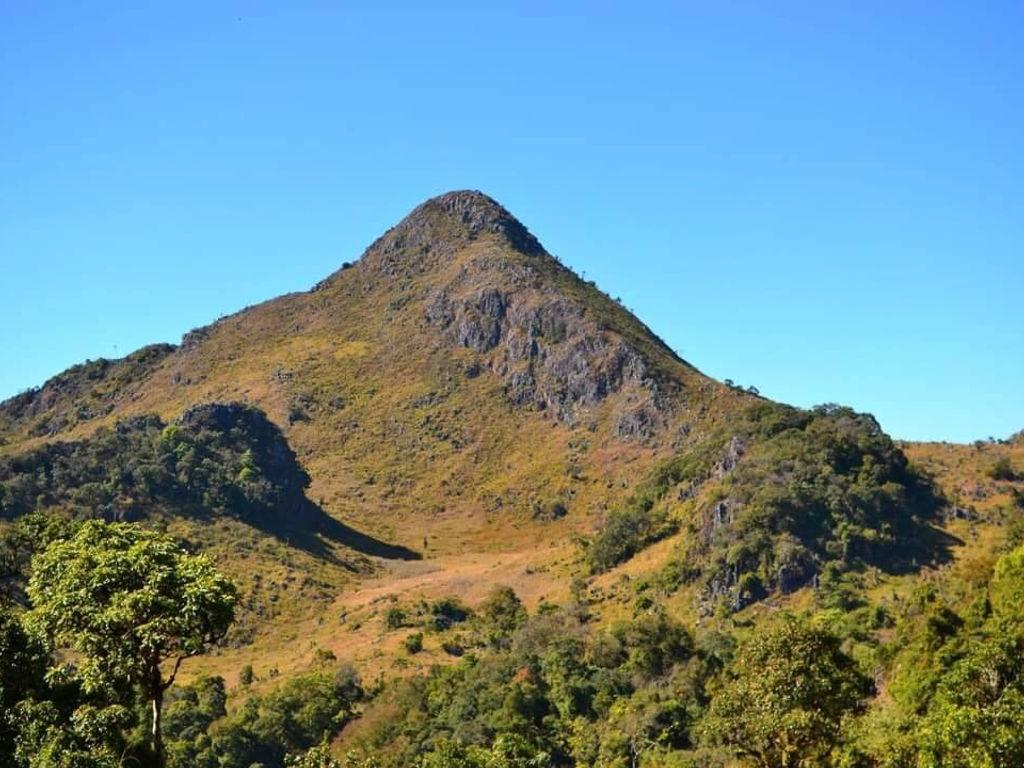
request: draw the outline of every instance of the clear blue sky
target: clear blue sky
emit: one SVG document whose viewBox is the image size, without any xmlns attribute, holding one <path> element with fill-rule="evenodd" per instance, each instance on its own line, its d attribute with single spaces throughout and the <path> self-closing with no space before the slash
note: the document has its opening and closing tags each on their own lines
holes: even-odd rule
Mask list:
<svg viewBox="0 0 1024 768">
<path fill-rule="evenodd" d="M 178 340 L 186 330 L 281 292 L 305 289 L 349 259 L 423 198 L 455 188 L 480 188 L 507 205 L 554 253 L 622 300 L 698 368 L 798 405 L 836 400 L 873 413 L 897 437 L 960 440 L 1006 435 L 1024 427 L 1024 10 L 1020 2 L 888 2 L 444 3 L 232 2 L 5 2 L 0 14 L 0 396 L 12 395 L 85 358 L 120 355 L 149 342 Z"/>
</svg>

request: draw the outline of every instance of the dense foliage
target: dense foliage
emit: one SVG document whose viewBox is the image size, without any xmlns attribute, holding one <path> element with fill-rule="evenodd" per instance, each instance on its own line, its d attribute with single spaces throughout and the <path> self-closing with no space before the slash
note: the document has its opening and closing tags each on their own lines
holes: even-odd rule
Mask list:
<svg viewBox="0 0 1024 768">
<path fill-rule="evenodd" d="M 350 668 L 336 665 L 292 678 L 270 694 L 250 697 L 236 713 L 227 716 L 224 682 L 221 678 L 201 678 L 192 684 L 178 689 L 168 703 L 166 722 L 169 763 L 172 768 L 249 768 L 255 764 L 270 768 L 283 768 L 287 756 L 300 754 L 337 733 L 353 715 L 355 706 L 364 695 L 359 680 Z"/>
<path fill-rule="evenodd" d="M 259 410 L 240 405 L 205 405 L 188 410 L 180 420 L 166 426 L 157 416 L 138 417 L 118 423 L 113 430 L 101 430 L 80 442 L 52 443 L 16 457 L 0 458 L 0 517 L 15 518 L 37 509 L 60 507 L 78 517 L 133 521 L 170 508 L 181 514 L 229 514 L 259 523 L 276 515 L 302 512 L 304 501 L 303 491 L 310 481 L 279 431 Z"/>
<path fill-rule="evenodd" d="M 604 630 L 591 629 L 580 606 L 548 610 L 529 618 L 511 620 L 518 612 L 504 590 L 491 598 L 487 605 L 504 604 L 507 609 L 479 611 L 464 639 L 470 649 L 456 665 L 435 668 L 427 677 L 395 683 L 380 694 L 365 718 L 371 725 L 364 745 L 371 754 L 388 746 L 387 764 L 412 765 L 424 752 L 423 766 L 460 765 L 626 765 L 635 756 L 652 749 L 662 751 L 691 746 L 691 725 L 703 704 L 703 682 L 718 663 L 714 656 L 697 651 L 690 633 L 660 612 L 647 613 Z"/>
<path fill-rule="evenodd" d="M 174 539 L 127 524 L 109 524 L 91 520 L 80 527 L 71 538 L 55 542 L 33 560 L 28 592 L 32 607 L 25 620 L 35 633 L 79 654 L 76 671 L 84 692 L 116 699 L 117 692 L 136 687 L 152 707 L 152 746 L 159 762 L 163 757 L 161 719 L 164 694 L 173 684 L 182 660 L 199 654 L 223 638 L 234 617 L 236 591 L 206 557 L 184 553 Z M 171 671 L 166 676 L 160 666 L 172 661 Z"/>
<path fill-rule="evenodd" d="M 895 572 L 943 557 L 941 543 L 928 525 L 938 506 L 933 487 L 910 468 L 905 456 L 870 416 L 832 405 L 807 411 L 759 401 L 722 436 L 666 462 L 642 485 L 626 507 L 611 514 L 599 535 L 586 548 L 592 571 L 604 571 L 680 526 L 686 529 L 685 546 L 665 577 L 676 584 L 699 580 L 711 605 L 722 601 L 733 611 L 772 592 L 789 592 L 810 582 L 873 563 Z"/>
<path fill-rule="evenodd" d="M 391 630 L 444 646 L 457 637 L 461 659 L 366 692 L 353 671 L 323 652 L 313 668 L 265 692 L 251 693 L 252 669 L 238 692 L 231 693 L 220 677 L 203 677 L 168 691 L 163 719 L 167 764 L 175 768 L 286 768 L 615 768 L 749 764 L 770 768 L 814 765 L 850 768 L 1010 768 L 1024 761 L 1024 547 L 1017 545 L 998 558 L 975 600 L 964 603 L 957 581 L 924 582 L 887 622 L 887 634 L 865 633 L 861 609 L 845 614 L 820 600 L 811 614 L 768 617 L 753 630 L 734 621 L 732 631 L 689 632 L 654 605 L 636 605 L 632 618 L 599 627 L 584 596 L 562 608 L 547 605 L 529 616 L 513 591 L 501 587 L 471 613 L 451 599 L 405 610 Z M 82 633 L 110 633 L 114 663 L 104 659 L 105 648 L 71 639 L 38 615 L 57 609 L 74 621 L 78 608 L 41 597 L 39 585 L 55 564 L 98 537 L 130 536 L 142 545 L 166 540 L 128 527 L 92 522 L 68 538 L 59 536 L 36 561 L 29 614 L 0 614 L 0 759 L 19 768 L 102 767 L 117 765 L 127 753 L 142 766 L 160 764 L 145 734 L 145 676 L 133 672 L 149 646 L 126 641 L 150 631 L 184 634 L 179 618 L 148 621 L 127 632 L 117 618 L 149 604 L 154 588 L 126 589 L 119 566 L 97 567 L 95 578 L 123 585 Z M 68 643 L 84 651 L 71 666 L 56 663 L 52 647 Z M 355 719 L 359 726 L 336 755 L 328 744 Z M 135 560 L 131 544 L 106 555 L 125 564 Z M 153 562 L 146 570 L 165 589 L 164 568 Z M 872 699 L 873 680 L 885 679 L 886 699 Z M 78 596 L 70 584 L 53 583 L 52 593 Z M 90 575 L 66 572 L 90 594 Z"/>
<path fill-rule="evenodd" d="M 700 727 L 709 741 L 722 744 L 764 768 L 798 768 L 809 760 L 822 764 L 839 741 L 842 719 L 858 709 L 872 690 L 871 682 L 842 651 L 838 639 L 828 633 L 789 619 L 761 635 L 756 636 L 739 649 L 735 662 L 714 690 L 709 710 Z"/>
</svg>

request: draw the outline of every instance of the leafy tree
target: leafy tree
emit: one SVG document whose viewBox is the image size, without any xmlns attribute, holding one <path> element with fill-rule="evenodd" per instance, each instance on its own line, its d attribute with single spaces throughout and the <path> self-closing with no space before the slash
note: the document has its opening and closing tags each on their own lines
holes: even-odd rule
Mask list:
<svg viewBox="0 0 1024 768">
<path fill-rule="evenodd" d="M 163 718 L 163 728 L 169 763 L 175 766 L 189 766 L 195 768 L 202 764 L 197 747 L 208 740 L 206 735 L 214 722 L 226 715 L 227 698 L 224 678 L 201 675 L 189 685 L 177 687 L 169 692 Z"/>
<path fill-rule="evenodd" d="M 647 681 L 665 674 L 674 663 L 688 659 L 694 653 L 693 640 L 682 626 L 661 612 L 641 616 L 631 622 L 618 622 L 612 626 L 611 632 L 625 653 L 624 668 L 640 681 Z"/>
<path fill-rule="evenodd" d="M 237 591 L 206 557 L 186 554 L 172 538 L 128 524 L 110 524 L 90 520 L 72 538 L 56 542 L 33 559 L 28 591 L 33 607 L 26 618 L 32 628 L 53 639 L 56 646 L 69 648 L 80 654 L 78 673 L 86 694 L 106 693 L 115 698 L 116 692 L 137 686 L 152 708 L 151 740 L 158 764 L 164 764 L 161 718 L 165 693 L 174 682 L 179 668 L 185 658 L 199 654 L 224 636 L 233 618 Z M 161 669 L 165 662 L 173 662 L 168 675 Z"/>
<path fill-rule="evenodd" d="M 68 718 L 54 702 L 25 700 L 18 704 L 15 714 L 20 730 L 16 753 L 16 764 L 28 768 L 120 768 L 124 753 L 122 741 L 115 736 L 130 726 L 133 718 L 129 709 L 121 705 L 100 706 L 89 704 L 79 705 Z"/>
<path fill-rule="evenodd" d="M 713 695 L 708 712 L 699 728 L 706 741 L 725 746 L 763 768 L 795 768 L 824 763 L 831 748 L 838 742 L 842 717 L 857 710 L 871 690 L 871 683 L 841 650 L 835 637 L 790 616 L 743 645 L 719 690 Z"/>
<path fill-rule="evenodd" d="M 997 618 L 1005 622 L 1016 623 L 1024 623 L 1024 546 L 1020 546 L 999 558 L 995 566 L 989 589 L 992 606 Z"/>
<path fill-rule="evenodd" d="M 286 762 L 287 768 L 349 768 L 355 761 L 350 759 L 347 766 L 334 758 L 331 754 L 328 744 L 324 743 L 313 748 L 301 755 L 289 758 Z"/>
<path fill-rule="evenodd" d="M 918 727 L 920 746 L 920 764 L 926 768 L 1013 768 L 1024 765 L 1024 638 L 994 638 L 974 646 L 967 656 L 957 662 L 943 678 L 927 715 Z"/>
<path fill-rule="evenodd" d="M 46 686 L 43 679 L 48 661 L 48 655 L 43 644 L 24 631 L 16 616 L 5 607 L 0 607 L 0 765 L 9 765 L 13 759 L 20 724 L 16 709 L 17 704 L 25 700 L 39 698 Z"/>
<path fill-rule="evenodd" d="M 455 741 L 449 740 L 442 740 L 428 753 L 423 756 L 417 763 L 417 768 L 485 768 L 485 750 L 477 747 L 467 747 Z"/>
<path fill-rule="evenodd" d="M 522 737 L 512 734 L 503 734 L 497 738 L 490 749 L 473 746 L 465 746 L 456 741 L 442 740 L 417 763 L 417 768 L 546 768 L 551 764 L 549 754 L 532 748 Z"/>
<path fill-rule="evenodd" d="M 506 644 L 513 633 L 523 624 L 527 617 L 526 609 L 512 588 L 507 586 L 501 586 L 493 590 L 480 608 L 479 614 L 484 626 L 488 642 L 495 646 Z"/>
</svg>

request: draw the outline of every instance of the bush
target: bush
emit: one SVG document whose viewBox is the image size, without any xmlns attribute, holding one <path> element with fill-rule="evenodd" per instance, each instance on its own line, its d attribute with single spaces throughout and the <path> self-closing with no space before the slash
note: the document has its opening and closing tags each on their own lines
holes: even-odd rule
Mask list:
<svg viewBox="0 0 1024 768">
<path fill-rule="evenodd" d="M 240 670 L 239 677 L 239 682 L 243 687 L 247 687 L 253 683 L 255 678 L 254 670 L 251 664 L 247 664 Z"/>
<path fill-rule="evenodd" d="M 444 598 L 433 603 L 430 607 L 430 617 L 428 621 L 428 626 L 436 631 L 445 631 L 454 625 L 462 622 L 469 618 L 472 612 L 456 598 Z"/>
<path fill-rule="evenodd" d="M 480 617 L 487 642 L 495 647 L 507 644 L 513 632 L 523 624 L 527 617 L 526 610 L 516 594 L 509 586 L 495 588 L 489 596 L 480 607 Z"/>
<path fill-rule="evenodd" d="M 1008 456 L 1002 456 L 995 461 L 988 471 L 988 476 L 992 479 L 999 481 L 1015 481 L 1019 476 L 1014 470 Z"/>
<path fill-rule="evenodd" d="M 409 654 L 418 654 L 423 648 L 423 632 L 417 632 L 407 636 L 403 641 L 403 646 Z"/>
<path fill-rule="evenodd" d="M 586 559 L 592 573 L 601 573 L 627 560 L 647 546 L 675 531 L 677 526 L 668 520 L 664 512 L 653 510 L 645 505 L 613 511 L 607 518 L 601 530 L 589 544 L 586 549 Z"/>
<path fill-rule="evenodd" d="M 384 625 L 389 630 L 395 630 L 406 626 L 406 612 L 401 608 L 397 606 L 391 606 L 386 612 L 384 618 Z"/>
</svg>

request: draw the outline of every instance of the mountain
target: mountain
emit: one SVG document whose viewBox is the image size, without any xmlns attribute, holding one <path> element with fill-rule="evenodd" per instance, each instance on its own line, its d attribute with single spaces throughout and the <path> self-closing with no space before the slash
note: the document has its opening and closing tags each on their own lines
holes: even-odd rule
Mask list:
<svg viewBox="0 0 1024 768">
<path fill-rule="evenodd" d="M 185 676 L 211 671 L 234 681 L 245 667 L 258 669 L 254 691 L 270 690 L 279 675 L 296 675 L 327 652 L 355 663 L 364 677 L 405 677 L 456 661 L 462 650 L 458 622 L 500 585 L 510 586 L 530 611 L 547 611 L 556 603 L 586 606 L 586 621 L 600 627 L 652 611 L 707 634 L 755 625 L 780 608 L 816 606 L 876 623 L 869 632 L 887 632 L 882 615 L 936 573 L 958 573 L 966 553 L 992 563 L 1017 499 L 1013 475 L 1021 443 L 975 448 L 895 444 L 869 415 L 832 405 L 800 410 L 709 378 L 679 356 L 618 302 L 559 263 L 513 215 L 482 192 L 457 191 L 425 201 L 363 253 L 309 290 L 255 305 L 185 334 L 180 344 L 148 346 L 120 360 L 89 360 L 0 405 L 0 521 L 52 516 L 138 520 L 167 530 L 210 552 L 241 587 L 244 609 L 225 649 L 186 666 Z M 423 650 L 406 653 L 407 623 L 413 615 L 433 632 Z M 25 562 L 15 546 L 10 562 Z"/>
<path fill-rule="evenodd" d="M 177 347 L 154 345 L 118 361 L 96 361 L 79 366 L 0 406 L 0 430 L 8 446 L 79 438 L 120 418 L 151 413 L 170 420 L 197 403 L 243 401 L 261 409 L 282 429 L 313 477 L 312 493 L 335 515 L 352 516 L 370 526 L 405 515 L 469 517 L 461 525 L 480 526 L 487 507 L 527 519 L 536 504 L 573 501 L 562 465 L 571 460 L 570 435 L 585 435 L 592 448 L 577 460 L 586 466 L 596 457 L 605 475 L 631 474 L 630 462 L 686 440 L 679 427 L 705 421 L 736 397 L 690 368 L 618 304 L 559 265 L 507 211 L 481 193 L 455 192 L 424 203 L 372 245 L 357 263 L 339 271 L 306 293 L 283 296 L 190 332 Z M 394 533 L 416 543 L 430 530 Z"/>
<path fill-rule="evenodd" d="M 178 346 L 153 345 L 117 361 L 90 361 L 0 405 L 0 430 L 8 456 L 48 444 L 91 440 L 96 431 L 144 417 L 171 423 L 206 403 L 241 403 L 269 419 L 309 476 L 308 507 L 364 537 L 336 537 L 324 546 L 409 553 L 407 559 L 430 559 L 469 552 L 516 551 L 535 542 L 561 550 L 574 536 L 595 537 L 588 552 L 591 571 L 609 570 L 648 544 L 682 528 L 691 530 L 678 569 L 702 585 L 706 604 L 728 594 L 734 602 L 809 583 L 840 546 L 846 558 L 895 543 L 896 533 L 911 533 L 934 504 L 873 420 L 842 409 L 801 412 L 712 380 L 679 357 L 620 304 L 561 265 L 509 211 L 480 192 L 457 191 L 426 201 L 372 244 L 355 264 L 347 264 L 305 293 L 284 295 L 187 333 Z M 827 509 L 828 486 L 789 499 L 775 465 L 784 460 L 809 488 L 822 464 L 829 466 L 831 486 L 854 483 L 865 460 L 872 462 L 873 486 L 899 485 L 900 500 L 882 494 L 839 518 Z M 728 553 L 743 529 L 755 532 L 759 543 L 738 559 Z M 747 575 L 749 598 L 740 598 L 740 580 Z M 920 557 L 941 556 L 938 544 Z"/>
</svg>

